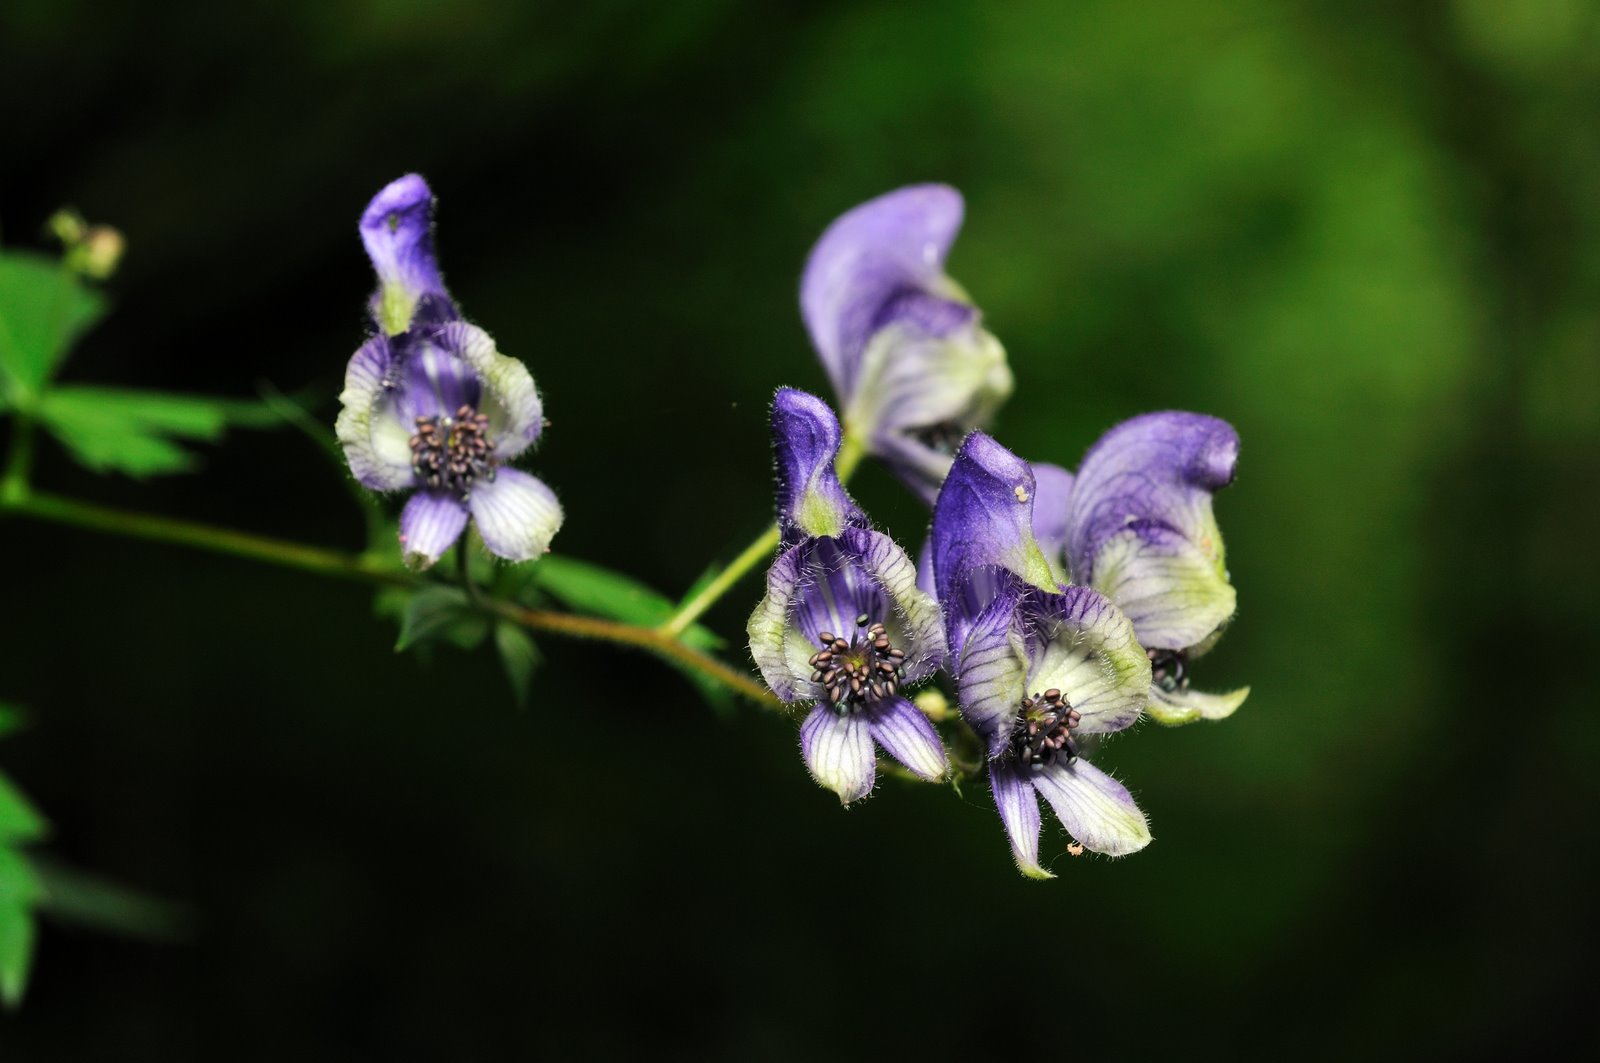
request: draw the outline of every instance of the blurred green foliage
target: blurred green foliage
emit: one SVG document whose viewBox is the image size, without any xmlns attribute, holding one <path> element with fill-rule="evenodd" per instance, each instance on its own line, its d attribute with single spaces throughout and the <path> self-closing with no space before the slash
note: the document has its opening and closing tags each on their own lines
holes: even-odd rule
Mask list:
<svg viewBox="0 0 1600 1063">
<path fill-rule="evenodd" d="M 1038 1000 L 1064 1000 L 1038 1038 L 1088 1054 L 1464 1057 L 1551 1053 L 1589 1019 L 1584 976 L 1593 939 L 1596 724 L 1583 653 L 1596 634 L 1593 532 L 1600 520 L 1600 7 L 1586 0 L 1377 3 L 639 4 L 548 5 L 319 3 L 128 8 L 18 0 L 0 16 L 0 98 L 36 101 L 8 116 L 0 172 L 0 222 L 13 247 L 64 201 L 127 232 L 116 314 L 85 340 L 64 381 L 248 397 L 261 377 L 334 398 L 370 283 L 353 224 L 373 189 L 420 169 L 440 193 L 443 266 L 473 317 L 534 369 L 553 422 L 535 462 L 570 514 L 555 548 L 680 588 L 764 527 L 770 483 L 763 406 L 778 383 L 825 391 L 794 306 L 808 244 L 844 208 L 905 181 L 946 179 L 966 192 L 969 222 L 949 264 L 1008 347 L 1019 385 L 996 430 L 1018 452 L 1071 465 L 1106 426 L 1143 409 L 1184 406 L 1227 417 L 1244 437 L 1239 483 L 1217 500 L 1242 614 L 1195 682 L 1254 688 L 1239 716 L 1215 727 L 1135 731 L 1102 754 L 1150 812 L 1156 844 L 1124 862 L 1056 859 L 1056 884 L 1018 882 L 986 795 L 890 783 L 848 816 L 803 776 L 790 727 L 752 712 L 717 721 L 658 663 L 584 646 L 553 647 L 521 715 L 494 671 L 397 657 L 359 592 L 220 561 L 19 525 L 0 528 L 12 556 L 49 559 L 10 576 L 0 632 L 6 684 L 39 708 L 39 725 L 7 755 L 79 861 L 197 904 L 207 921 L 193 951 L 165 953 L 63 937 L 43 951 L 27 1009 L 0 1033 L 15 1059 L 93 1056 L 153 1038 L 175 1055 L 597 1057 L 650 1051 L 725 1058 L 982 1054 L 1033 1040 L 1007 1027 Z M 42 451 L 38 478 L 152 508 L 352 546 L 364 539 L 343 485 L 280 436 L 239 435 L 214 456 L 217 478 L 104 486 Z M 857 496 L 907 544 L 920 542 L 927 515 L 879 470 L 865 470 Z M 705 619 L 737 646 L 754 582 Z M 94 617 L 68 640 L 38 618 L 64 601 Z"/>
</svg>

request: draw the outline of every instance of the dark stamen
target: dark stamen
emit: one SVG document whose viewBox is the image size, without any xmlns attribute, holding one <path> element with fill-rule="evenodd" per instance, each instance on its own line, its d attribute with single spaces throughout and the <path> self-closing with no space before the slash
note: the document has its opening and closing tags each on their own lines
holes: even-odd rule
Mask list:
<svg viewBox="0 0 1600 1063">
<path fill-rule="evenodd" d="M 967 432 L 966 428 L 954 421 L 944 421 L 913 430 L 911 434 L 920 442 L 932 450 L 945 455 L 953 455 L 959 447 Z"/>
<path fill-rule="evenodd" d="M 1021 766 L 1033 771 L 1041 771 L 1051 766 L 1060 755 L 1070 764 L 1078 757 L 1078 747 L 1070 732 L 1080 723 L 1080 714 L 1072 707 L 1059 689 L 1053 688 L 1022 700 L 1011 742 L 1011 750 Z"/>
<path fill-rule="evenodd" d="M 494 479 L 495 460 L 488 434 L 488 417 L 463 404 L 453 416 L 416 417 L 416 432 L 410 440 L 413 471 L 428 489 L 449 491 L 466 500 L 475 482 Z"/>
<path fill-rule="evenodd" d="M 1153 684 L 1167 694 L 1189 689 L 1186 654 L 1182 650 L 1148 649 L 1147 653 L 1151 662 Z"/>
<path fill-rule="evenodd" d="M 901 682 L 905 653 L 893 646 L 882 623 L 873 622 L 870 616 L 861 613 L 856 619 L 857 632 L 848 641 L 829 631 L 819 632 L 818 639 L 820 650 L 807 662 L 815 669 L 811 677 L 813 682 L 821 684 L 840 715 L 846 715 L 894 693 Z"/>
</svg>

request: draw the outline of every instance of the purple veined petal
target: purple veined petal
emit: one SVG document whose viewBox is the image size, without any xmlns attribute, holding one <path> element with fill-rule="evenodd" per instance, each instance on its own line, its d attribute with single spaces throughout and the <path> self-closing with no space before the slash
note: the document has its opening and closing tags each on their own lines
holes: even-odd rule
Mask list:
<svg viewBox="0 0 1600 1063">
<path fill-rule="evenodd" d="M 438 330 L 437 341 L 442 348 L 455 354 L 481 383 L 481 395 L 477 410 L 489 417 L 489 433 L 495 441 L 495 456 L 502 460 L 513 458 L 527 449 L 539 436 L 543 427 L 542 404 L 530 372 L 521 361 L 498 352 L 494 340 L 483 330 L 465 322 L 453 322 Z"/>
<path fill-rule="evenodd" d="M 816 396 L 792 388 L 779 388 L 770 413 L 776 465 L 778 521 L 787 546 L 806 536 L 837 536 L 848 526 L 866 527 L 867 519 L 841 486 L 834 464 L 841 442 L 840 426 L 831 408 Z"/>
<path fill-rule="evenodd" d="M 865 711 L 863 715 L 868 721 L 872 738 L 895 760 L 922 778 L 932 781 L 942 780 L 948 770 L 948 759 L 936 729 L 926 716 L 904 697 L 887 698 Z"/>
<path fill-rule="evenodd" d="M 1035 477 L 1035 489 L 1032 527 L 1035 537 L 1051 568 L 1057 583 L 1064 584 L 1069 582 L 1066 555 L 1066 545 L 1068 537 L 1068 508 L 1074 480 L 1072 474 L 1059 466 L 1046 463 L 1030 463 Z"/>
<path fill-rule="evenodd" d="M 812 249 L 802 279 L 800 299 L 804 321 L 841 402 L 853 395 L 859 363 L 872 334 L 877 331 L 884 307 L 908 289 L 951 295 L 957 294 L 943 276 L 944 260 L 963 220 L 964 204 L 958 191 L 945 185 L 927 184 L 902 188 L 859 205 L 833 221 Z"/>
<path fill-rule="evenodd" d="M 396 352 L 398 387 L 396 395 L 397 409 L 407 425 L 413 426 L 418 418 L 455 417 L 463 405 L 477 411 L 483 396 L 482 383 L 475 370 L 452 350 L 442 346 L 435 335 L 409 334 L 390 341 Z"/>
<path fill-rule="evenodd" d="M 1072 586 L 1058 594 L 1030 593 L 1018 609 L 1026 635 L 1029 669 L 1025 691 L 1031 695 L 1057 688 L 1081 717 L 1076 730 L 1084 735 L 1120 731 L 1138 720 L 1151 688 L 1151 660 L 1135 637 L 1132 623 L 1105 597 L 1088 587 Z"/>
<path fill-rule="evenodd" d="M 800 730 L 802 753 L 807 769 L 818 783 L 838 795 L 842 804 L 847 805 L 868 795 L 874 786 L 876 769 L 874 747 L 869 725 L 861 714 L 838 715 L 829 705 L 815 707 L 802 724 Z"/>
<path fill-rule="evenodd" d="M 413 486 L 417 481 L 411 465 L 410 430 L 396 410 L 389 384 L 394 362 L 389 342 L 382 336 L 375 336 L 362 345 L 348 364 L 336 427 L 336 434 L 353 474 L 364 486 L 380 491 L 393 491 Z"/>
<path fill-rule="evenodd" d="M 400 540 L 405 563 L 413 569 L 422 570 L 431 566 L 459 537 L 465 527 L 468 515 L 466 506 L 455 496 L 440 492 L 418 491 L 412 495 L 403 509 L 400 520 Z"/>
<path fill-rule="evenodd" d="M 907 554 L 887 535 L 870 529 L 850 528 L 840 538 L 858 560 L 863 570 L 885 595 L 890 615 L 883 618 L 892 642 L 906 653 L 902 683 L 914 683 L 930 675 L 943 664 L 947 650 L 942 612 L 937 601 L 918 587 L 916 570 Z"/>
<path fill-rule="evenodd" d="M 1249 686 L 1221 694 L 1212 694 L 1185 688 L 1169 692 L 1153 684 L 1145 711 L 1156 721 L 1165 725 L 1174 726 L 1200 721 L 1217 721 L 1232 715 L 1244 703 L 1250 692 Z"/>
<path fill-rule="evenodd" d="M 933 573 L 933 544 L 931 532 L 924 537 L 922 545 L 919 550 L 916 562 L 917 580 L 917 588 L 932 597 L 937 597 L 937 589 L 935 585 Z"/>
<path fill-rule="evenodd" d="M 970 625 L 953 656 L 959 712 L 984 742 L 988 759 L 999 758 L 1007 749 L 1026 690 L 1029 658 L 1017 611 L 1030 591 L 1015 578 L 1008 578 L 997 596 Z"/>
<path fill-rule="evenodd" d="M 468 504 L 475 526 L 489 551 L 499 557 L 516 562 L 531 560 L 543 556 L 563 520 L 563 511 L 553 492 L 538 478 L 514 468 L 500 467 L 491 480 L 477 482 L 471 489 Z"/>
<path fill-rule="evenodd" d="M 1033 787 L 1013 766 L 1000 763 L 990 763 L 991 787 L 997 810 L 1004 826 L 1017 867 L 1023 874 L 1036 879 L 1047 879 L 1055 877 L 1040 865 L 1038 856 L 1041 827 L 1041 818 L 1037 796 Z"/>
<path fill-rule="evenodd" d="M 1138 519 L 1102 541 L 1094 557 L 1094 586 L 1116 602 L 1132 622 L 1139 639 L 1146 647 L 1178 650 L 1196 646 L 1218 631 L 1236 610 L 1236 592 L 1216 563 L 1192 540 L 1167 525 Z"/>
<path fill-rule="evenodd" d="M 1067 831 L 1080 843 L 1090 850 L 1110 856 L 1122 856 L 1142 849 L 1152 840 L 1146 819 L 1125 787 L 1080 756 L 1073 761 L 1058 760 L 1050 767 L 1029 776 L 1034 788 L 1051 806 Z"/>
<path fill-rule="evenodd" d="M 389 184 L 374 197 L 364 212 L 360 224 L 360 235 L 379 279 L 379 291 L 373 298 L 372 313 L 386 334 L 395 336 L 408 330 L 419 303 L 427 297 L 448 303 L 433 248 L 432 218 L 433 196 L 424 179 L 411 173 Z"/>
<path fill-rule="evenodd" d="M 1091 585 L 1097 583 L 1097 556 L 1104 542 L 1138 520 L 1167 526 L 1189 540 L 1223 572 L 1223 548 L 1212 511 L 1212 494 L 1233 480 L 1239 446 L 1238 434 L 1223 420 L 1199 414 L 1170 411 L 1135 417 L 1112 428 L 1088 452 L 1080 468 L 1069 505 L 1069 561 L 1074 581 Z"/>
<path fill-rule="evenodd" d="M 868 440 L 869 448 L 908 486 L 931 504 L 949 468 L 954 443 L 970 430 L 986 426 L 1013 390 L 1014 381 L 999 340 L 980 326 L 975 308 L 918 293 L 891 303 L 901 316 L 886 318 L 862 355 L 857 385 L 845 409 L 845 423 Z M 930 307 L 948 307 L 954 312 L 928 313 Z"/>
<path fill-rule="evenodd" d="M 802 575 L 806 570 L 812 544 L 808 540 L 782 551 L 769 567 L 765 594 L 746 624 L 751 653 L 764 680 L 776 696 L 784 702 L 792 702 L 803 697 L 817 697 L 818 686 L 808 680 L 813 668 L 806 662 L 817 648 L 795 634 L 797 626 L 791 621 L 798 607 L 796 601 Z"/>
<path fill-rule="evenodd" d="M 936 502 L 933 517 L 933 567 L 938 596 L 955 621 L 968 621 L 985 603 L 971 600 L 965 585 L 981 570 L 1004 568 L 1033 585 L 1052 592 L 1059 587 L 1031 531 L 1033 502 L 1036 485 L 1031 467 L 982 432 L 972 432 L 963 443 Z"/>
</svg>

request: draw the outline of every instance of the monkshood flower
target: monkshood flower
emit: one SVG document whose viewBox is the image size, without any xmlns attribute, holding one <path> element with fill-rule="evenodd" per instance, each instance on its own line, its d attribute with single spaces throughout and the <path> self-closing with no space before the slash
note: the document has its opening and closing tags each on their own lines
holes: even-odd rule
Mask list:
<svg viewBox="0 0 1600 1063">
<path fill-rule="evenodd" d="M 1085 586 L 1061 586 L 1041 550 L 1032 526 L 1038 485 L 1032 468 L 982 432 L 973 432 L 962 446 L 935 504 L 932 535 L 935 582 L 946 616 L 950 652 L 947 667 L 956 680 L 959 710 L 986 744 L 993 794 L 1019 869 L 1031 877 L 1050 878 L 1038 860 L 1042 796 L 1071 835 L 1086 848 L 1109 855 L 1133 853 L 1151 841 L 1146 819 L 1124 786 L 1079 755 L 1078 736 L 1118 732 L 1138 719 L 1150 685 L 1150 664 L 1127 618 L 1101 594 Z"/>
<path fill-rule="evenodd" d="M 533 444 L 543 427 L 542 407 L 532 377 L 522 362 L 499 353 L 488 333 L 460 319 L 439 281 L 430 235 L 431 194 L 422 179 L 412 174 L 391 184 L 375 198 L 362 219 L 361 234 L 381 281 L 371 309 L 380 330 L 358 349 L 348 365 L 336 431 L 354 476 L 373 491 L 412 491 L 400 519 L 400 540 L 407 565 L 423 569 L 434 563 L 461 535 L 470 516 L 489 551 L 514 562 L 543 555 L 562 521 L 562 510 L 552 491 L 538 479 L 507 464 Z"/>
<path fill-rule="evenodd" d="M 1213 513 L 1212 494 L 1233 481 L 1239 446 L 1238 434 L 1224 421 L 1206 415 L 1168 411 L 1139 416 L 1113 427 L 1086 453 L 1064 513 L 1068 530 L 1067 553 L 1072 579 L 1105 593 L 1127 615 L 1154 665 L 1148 714 L 1166 725 L 1220 719 L 1232 714 L 1247 698 L 1249 687 L 1217 695 L 1189 689 L 1188 663 L 1213 645 L 1236 610 L 1236 595 L 1225 566 L 1223 541 Z"/>
<path fill-rule="evenodd" d="M 876 531 L 840 484 L 834 465 L 841 441 L 839 424 L 828 404 L 808 393 L 784 388 L 777 393 L 772 410 L 781 548 L 768 573 L 766 594 L 747 623 L 751 652 L 770 689 L 785 703 L 816 702 L 800 728 L 803 759 L 813 777 L 847 804 L 868 795 L 876 782 L 875 745 L 921 777 L 935 781 L 946 774 L 947 757 L 932 723 L 901 693 L 906 687 L 932 674 L 943 660 L 945 645 L 939 608 L 932 598 L 918 589 L 911 559 L 888 536 Z"/>
<path fill-rule="evenodd" d="M 905 187 L 855 207 L 832 223 L 811 251 L 802 279 L 801 304 L 804 320 L 837 395 L 847 431 L 930 503 L 950 466 L 952 450 L 969 429 L 986 424 L 1013 389 L 1013 379 L 1000 341 L 980 326 L 980 313 L 962 289 L 944 273 L 944 261 L 963 220 L 964 205 L 960 193 L 946 185 L 929 184 Z"/>
</svg>

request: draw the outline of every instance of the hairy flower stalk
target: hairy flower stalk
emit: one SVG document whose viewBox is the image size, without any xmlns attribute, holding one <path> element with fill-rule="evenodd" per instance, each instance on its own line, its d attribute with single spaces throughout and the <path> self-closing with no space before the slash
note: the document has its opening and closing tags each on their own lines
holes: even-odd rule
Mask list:
<svg viewBox="0 0 1600 1063">
<path fill-rule="evenodd" d="M 781 388 L 772 409 L 781 551 L 769 569 L 766 594 L 747 623 L 751 653 L 770 688 L 785 703 L 816 703 L 801 725 L 802 756 L 812 776 L 847 804 L 869 795 L 876 780 L 875 745 L 923 779 L 940 779 L 947 771 L 946 753 L 930 721 L 902 694 L 906 687 L 933 674 L 945 656 L 939 606 L 917 587 L 915 569 L 903 549 L 874 529 L 840 484 L 834 464 L 842 438 L 833 410 L 812 394 Z"/>
<path fill-rule="evenodd" d="M 982 432 L 973 432 L 960 449 L 934 508 L 931 554 L 938 597 L 945 610 L 950 653 L 947 668 L 956 680 L 959 711 L 985 743 L 994 797 L 1019 869 L 1031 877 L 1051 877 L 1039 862 L 1040 796 L 1049 804 L 1068 831 L 1086 848 L 1109 855 L 1125 855 L 1143 847 L 1151 840 L 1145 817 L 1122 784 L 1090 764 L 1080 753 L 1078 737 L 1120 731 L 1138 719 L 1150 685 L 1151 666 L 1127 619 L 1107 598 L 1087 587 L 1062 585 L 1044 555 L 1034 532 L 1034 501 L 1040 489 L 1033 469 Z"/>
<path fill-rule="evenodd" d="M 486 547 L 499 557 L 519 562 L 543 555 L 563 519 L 562 510 L 552 491 L 540 480 L 509 465 L 538 439 L 543 427 L 542 406 L 531 376 L 522 362 L 499 353 L 488 333 L 462 320 L 442 283 L 432 245 L 432 195 L 422 177 L 410 174 L 390 184 L 375 197 L 361 218 L 361 235 L 380 282 L 368 306 L 376 332 L 349 361 L 336 430 L 352 472 L 361 483 L 377 492 L 411 491 L 401 516 L 400 539 L 406 564 L 419 569 L 429 567 L 460 537 L 470 517 Z"/>
<path fill-rule="evenodd" d="M 962 289 L 944 273 L 944 261 L 962 223 L 964 204 L 959 192 L 943 184 L 907 186 L 855 207 L 832 223 L 811 251 L 802 280 L 801 305 L 804 320 L 843 410 L 846 431 L 888 464 L 898 477 L 931 504 L 950 465 L 953 450 L 968 430 L 985 425 L 1012 391 L 1013 379 L 1000 342 L 981 326 L 981 315 Z"/>
<path fill-rule="evenodd" d="M 1199 414 L 1169 411 L 1143 415 L 1114 426 L 1087 453 L 1067 502 L 1058 512 L 1066 527 L 1066 554 L 1073 580 L 1095 588 L 1117 604 L 1130 621 L 1153 666 L 1148 714 L 1169 725 L 1228 717 L 1245 701 L 1249 687 L 1217 695 L 1190 689 L 1188 664 L 1212 647 L 1236 610 L 1236 595 L 1228 577 L 1221 534 L 1213 514 L 1212 493 L 1233 482 L 1239 447 L 1238 435 L 1225 421 Z"/>
</svg>

